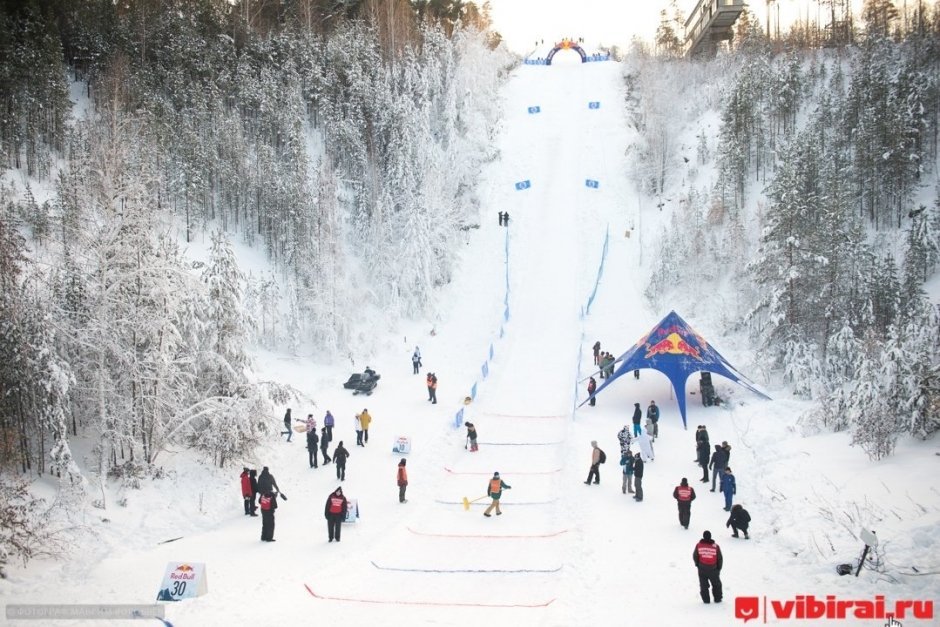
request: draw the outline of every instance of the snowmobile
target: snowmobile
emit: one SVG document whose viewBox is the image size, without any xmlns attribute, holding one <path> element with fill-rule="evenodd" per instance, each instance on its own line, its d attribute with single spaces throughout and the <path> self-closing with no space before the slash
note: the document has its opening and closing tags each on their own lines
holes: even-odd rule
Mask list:
<svg viewBox="0 0 940 627">
<path fill-rule="evenodd" d="M 354 395 L 362 393 L 370 395 L 375 388 L 381 376 L 374 371 L 367 368 L 365 372 L 352 374 L 349 378 L 342 386 L 346 389 L 353 390 Z"/>
</svg>

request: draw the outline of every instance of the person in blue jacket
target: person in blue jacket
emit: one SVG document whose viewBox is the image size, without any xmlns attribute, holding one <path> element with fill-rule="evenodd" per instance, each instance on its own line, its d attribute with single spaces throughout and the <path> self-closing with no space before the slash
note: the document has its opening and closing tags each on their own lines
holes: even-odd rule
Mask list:
<svg viewBox="0 0 940 627">
<path fill-rule="evenodd" d="M 731 510 L 733 497 L 736 493 L 736 485 L 735 478 L 730 467 L 727 467 L 724 472 L 721 478 L 720 491 L 724 494 L 725 502 L 724 510 L 730 512 Z"/>
</svg>

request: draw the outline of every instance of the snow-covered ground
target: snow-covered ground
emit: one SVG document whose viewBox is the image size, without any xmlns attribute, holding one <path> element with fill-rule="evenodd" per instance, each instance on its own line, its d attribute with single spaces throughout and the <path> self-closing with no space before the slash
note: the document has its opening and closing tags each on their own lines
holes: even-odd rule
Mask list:
<svg viewBox="0 0 940 627">
<path fill-rule="evenodd" d="M 359 501 L 361 519 L 344 527 L 342 543 L 328 543 L 323 510 L 326 497 L 338 484 L 332 464 L 310 470 L 301 433 L 289 444 L 275 437 L 248 465 L 269 467 L 287 496 L 276 513 L 275 543 L 260 543 L 260 519 L 243 516 L 238 477 L 241 464 L 222 472 L 182 454 L 161 459 L 173 476 L 126 493 L 128 506 L 87 511 L 80 522 L 97 535 L 64 562 L 36 561 L 0 583 L 4 603 L 153 603 L 167 562 L 177 559 L 207 564 L 208 595 L 166 606 L 167 618 L 174 626 L 308 624 L 336 620 L 348 625 L 734 625 L 736 596 L 755 596 L 784 601 L 800 596 L 940 600 L 940 494 L 933 483 L 940 462 L 931 443 L 902 442 L 895 456 L 876 464 L 848 445 L 848 434 L 803 434 L 796 420 L 806 406 L 773 389 L 765 402 L 725 381 L 716 381 L 727 408 L 704 408 L 690 391 L 688 429 L 684 430 L 665 376 L 645 370 L 639 380 L 624 376 L 600 396 L 596 407 L 573 408 L 585 395 L 580 380 L 591 373 L 593 341 L 619 356 L 667 312 L 649 311 L 641 295 L 650 259 L 668 212 L 644 214 L 628 179 L 624 153 L 632 138 L 623 115 L 621 69 L 613 62 L 581 64 L 574 52 L 557 54 L 552 66 L 521 66 L 507 85 L 499 158 L 481 179 L 482 223 L 462 252 L 462 273 L 441 295 L 440 322 L 410 324 L 369 362 L 383 377 L 372 396 L 355 396 L 341 388 L 349 369 L 263 352 L 255 358 L 261 376 L 295 385 L 316 400 L 316 407 L 293 406 L 294 417 L 336 415 L 336 436 L 351 451 L 343 492 Z M 750 541 L 730 538 L 721 496 L 698 482 L 693 433 L 696 424 L 706 424 L 713 442 L 730 441 L 738 495 L 753 518 Z M 645 408 L 652 398 L 663 408 L 655 460 L 646 466 L 642 504 L 621 493 L 617 433 L 628 421 L 635 401 Z M 724 552 L 725 604 L 702 605 L 691 550 L 705 529 L 711 530 Z M 835 566 L 859 556 L 861 527 L 877 530 L 883 550 L 884 574 L 865 568 L 859 578 L 837 576 Z M 494 470 L 513 488 L 504 494 L 502 517 L 483 518 L 484 498 L 465 511 L 460 500 L 481 497 Z M 689 531 L 679 526 L 672 491 L 683 476 L 697 489 Z M 395 441 L 410 436 L 408 504 L 397 502 Z M 703 303 L 690 323 L 721 350 L 718 304 Z M 609 454 L 599 486 L 585 486 L 593 439 Z M 452 426 L 461 407 L 480 432 L 480 452 L 465 450 L 464 430 Z M 366 407 L 374 418 L 367 447 L 356 447 L 352 417 Z M 591 293 L 608 231 L 611 245 L 591 315 L 580 316 Z M 438 405 L 429 404 L 423 378 L 428 370 L 439 376 Z M 418 344 L 425 360 L 421 374 L 412 374 L 410 354 Z M 503 322 L 508 237 L 510 320 Z M 845 619 L 830 624 L 883 625 L 885 620 Z M 510 212 L 509 231 L 496 223 L 499 210 Z M 478 383 L 476 402 L 463 406 L 474 383 Z M 532 187 L 518 192 L 514 184 L 525 179 Z M 901 624 L 939 624 L 905 618 Z"/>
</svg>

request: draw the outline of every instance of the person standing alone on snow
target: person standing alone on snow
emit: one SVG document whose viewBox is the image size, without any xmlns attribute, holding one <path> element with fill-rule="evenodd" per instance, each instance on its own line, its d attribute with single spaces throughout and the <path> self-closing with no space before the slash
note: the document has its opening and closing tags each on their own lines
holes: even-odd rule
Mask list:
<svg viewBox="0 0 940 627">
<path fill-rule="evenodd" d="M 426 378 L 426 383 L 428 391 L 429 398 L 428 399 L 432 404 L 436 404 L 436 395 L 437 379 L 435 374 L 431 372 L 428 372 Z"/>
<path fill-rule="evenodd" d="M 418 346 L 416 346 L 412 358 L 413 370 L 413 374 L 419 374 L 419 370 L 422 364 L 420 351 Z"/>
<path fill-rule="evenodd" d="M 363 432 L 363 442 L 362 446 L 368 443 L 369 439 L 369 429 L 371 424 L 372 418 L 367 409 L 366 407 L 359 415 L 360 424 L 361 424 Z"/>
<path fill-rule="evenodd" d="M 596 380 L 592 377 L 590 377 L 587 387 L 587 393 L 590 398 L 589 405 L 594 407 L 596 403 L 596 399 L 593 395 L 596 389 L 597 385 Z"/>
<path fill-rule="evenodd" d="M 587 479 L 584 483 L 590 485 L 592 482 L 592 476 L 594 484 L 599 484 L 599 466 L 605 458 L 605 454 L 603 452 L 598 446 L 596 441 L 591 441 L 592 451 L 591 465 Z"/>
<path fill-rule="evenodd" d="M 641 431 L 642 411 L 639 403 L 635 403 L 635 409 L 632 417 L 633 429 L 633 436 L 636 437 L 640 435 Z"/>
<path fill-rule="evenodd" d="M 710 531 L 706 530 L 693 552 L 693 561 L 698 571 L 701 598 L 704 603 L 710 603 L 709 594 L 709 584 L 715 602 L 719 604 L 722 600 L 722 585 L 720 579 L 720 571 L 723 565 L 723 560 L 720 548 L 712 539 Z"/>
<path fill-rule="evenodd" d="M 511 489 L 511 486 L 502 481 L 498 472 L 494 472 L 494 474 L 488 485 L 488 496 L 492 498 L 492 502 L 483 513 L 486 518 L 491 516 L 490 512 L 495 508 L 497 515 L 502 515 L 499 506 L 502 489 Z"/>
<path fill-rule="evenodd" d="M 345 474 L 346 462 L 349 456 L 348 450 L 344 448 L 342 441 L 339 441 L 338 445 L 333 454 L 333 460 L 336 470 L 337 479 L 343 481 L 345 480 Z"/>
<path fill-rule="evenodd" d="M 399 462 L 397 472 L 397 484 L 399 488 L 399 503 L 406 503 L 405 495 L 408 482 L 406 467 L 406 459 L 402 458 Z"/>
<path fill-rule="evenodd" d="M 469 446 L 469 450 L 472 452 L 478 451 L 477 437 L 478 435 L 474 424 L 470 422 L 466 422 L 467 432 L 467 438 Z"/>
<path fill-rule="evenodd" d="M 328 435 L 330 440 L 332 440 L 332 433 L 335 422 L 334 417 L 328 409 L 324 418 L 324 426 L 326 427 Z"/>
<path fill-rule="evenodd" d="M 320 444 L 320 448 L 322 455 L 324 465 L 329 464 L 331 460 L 327 453 L 328 446 L 331 440 L 326 427 L 325 426 L 321 428 Z"/>
<path fill-rule="evenodd" d="M 291 410 L 292 409 L 288 408 L 283 419 L 283 422 L 285 427 L 285 431 L 281 432 L 281 435 L 287 435 L 287 442 L 291 442 L 292 433 L 293 433 L 292 427 Z"/>
<path fill-rule="evenodd" d="M 338 487 L 327 499 L 325 507 L 325 517 L 328 523 L 328 528 L 329 542 L 340 542 L 341 528 L 343 522 L 346 516 L 348 503 L 342 492 L 342 488 Z"/>
<path fill-rule="evenodd" d="M 696 497 L 693 487 L 689 487 L 687 478 L 682 478 L 680 485 L 674 489 L 673 496 L 676 500 L 678 504 L 678 515 L 680 524 L 687 530 L 690 523 L 691 503 Z"/>
</svg>

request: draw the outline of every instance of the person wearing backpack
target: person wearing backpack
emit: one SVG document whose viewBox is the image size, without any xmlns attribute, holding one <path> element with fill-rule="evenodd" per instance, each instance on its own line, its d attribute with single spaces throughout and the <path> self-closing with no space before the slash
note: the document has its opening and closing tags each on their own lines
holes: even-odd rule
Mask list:
<svg viewBox="0 0 940 627">
<path fill-rule="evenodd" d="M 622 490 L 623 494 L 634 493 L 633 486 L 634 461 L 632 452 L 628 448 L 622 455 L 619 465 L 623 466 L 623 483 Z"/>
<path fill-rule="evenodd" d="M 606 455 L 598 446 L 596 441 L 591 441 L 592 451 L 592 461 L 587 480 L 584 483 L 588 485 L 592 484 L 592 476 L 594 479 L 593 484 L 599 484 L 600 480 L 599 469 L 599 465 L 606 462 Z"/>
<path fill-rule="evenodd" d="M 274 515 L 277 508 L 277 499 L 274 493 L 268 491 L 261 494 L 260 505 L 262 521 L 261 541 L 270 542 L 276 541 L 273 537 L 275 526 L 275 519 Z"/>
<path fill-rule="evenodd" d="M 497 516 L 502 515 L 499 506 L 502 489 L 511 489 L 511 486 L 502 481 L 498 472 L 494 472 L 494 474 L 488 485 L 487 495 L 493 499 L 491 503 L 484 512 L 484 516 L 487 517 L 491 516 L 490 512 L 495 508 Z"/>
<path fill-rule="evenodd" d="M 679 485 L 674 489 L 673 496 L 676 500 L 678 505 L 678 514 L 680 525 L 687 529 L 690 523 L 691 505 L 692 501 L 696 498 L 695 492 L 693 488 L 689 486 L 687 478 L 683 477 Z"/>
</svg>

